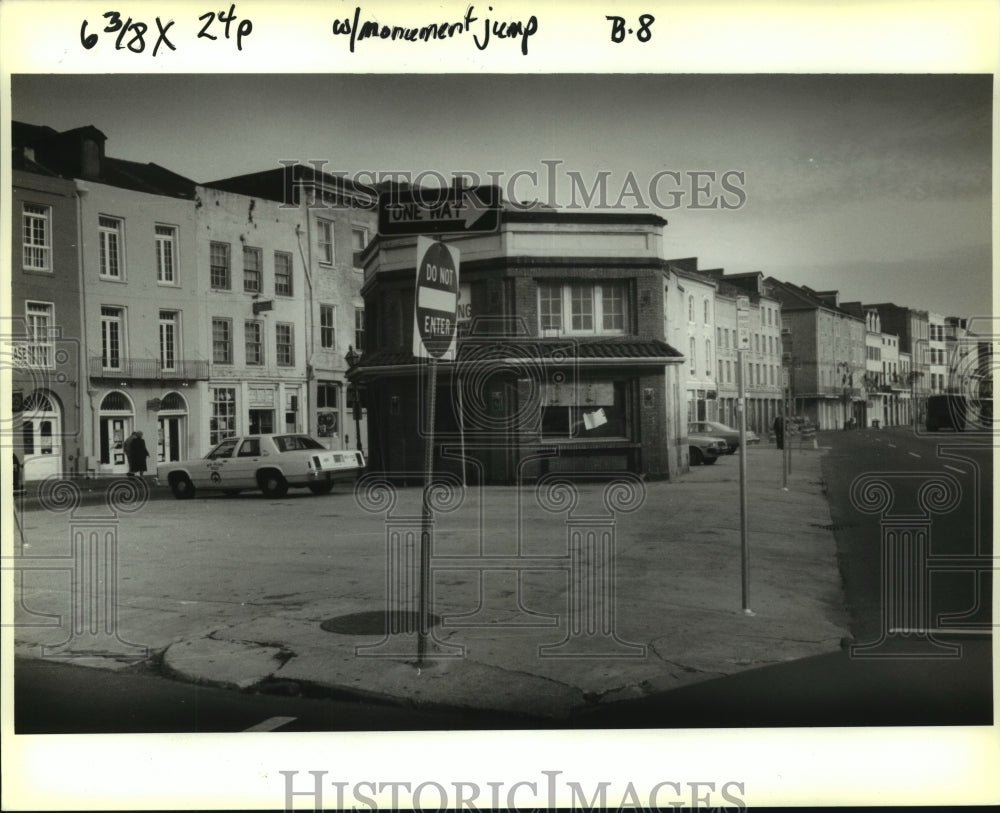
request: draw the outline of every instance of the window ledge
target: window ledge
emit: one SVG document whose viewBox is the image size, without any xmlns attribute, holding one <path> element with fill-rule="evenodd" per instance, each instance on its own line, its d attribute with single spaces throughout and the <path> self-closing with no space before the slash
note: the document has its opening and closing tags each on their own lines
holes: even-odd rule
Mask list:
<svg viewBox="0 0 1000 813">
<path fill-rule="evenodd" d="M 542 445 L 572 446 L 577 449 L 622 448 L 641 448 L 642 444 L 626 438 L 598 438 L 590 439 L 546 438 L 542 437 L 537 442 Z"/>
</svg>

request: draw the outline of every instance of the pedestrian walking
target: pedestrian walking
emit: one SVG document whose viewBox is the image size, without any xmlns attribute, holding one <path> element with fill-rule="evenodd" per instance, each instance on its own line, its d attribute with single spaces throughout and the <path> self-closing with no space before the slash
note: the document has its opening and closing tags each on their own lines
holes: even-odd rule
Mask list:
<svg viewBox="0 0 1000 813">
<path fill-rule="evenodd" d="M 129 476 L 135 476 L 144 477 L 146 470 L 146 460 L 149 455 L 147 448 L 143 439 L 143 432 L 137 431 L 126 441 L 125 448 L 126 456 L 128 460 L 129 470 Z"/>
<path fill-rule="evenodd" d="M 777 415 L 774 420 L 773 425 L 773 430 L 775 435 L 776 445 L 779 450 L 783 449 L 784 427 L 784 421 L 782 415 Z"/>
</svg>

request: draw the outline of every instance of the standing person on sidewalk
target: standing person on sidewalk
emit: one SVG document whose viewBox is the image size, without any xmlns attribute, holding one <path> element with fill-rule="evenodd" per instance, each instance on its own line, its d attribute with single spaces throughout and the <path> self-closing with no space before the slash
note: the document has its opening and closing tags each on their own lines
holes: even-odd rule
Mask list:
<svg viewBox="0 0 1000 813">
<path fill-rule="evenodd" d="M 134 476 L 134 469 L 132 463 L 131 448 L 136 436 L 136 432 L 134 430 L 125 440 L 123 444 L 123 449 L 128 465 L 128 469 L 127 476 L 131 477 Z"/>
<path fill-rule="evenodd" d="M 139 477 L 144 477 L 146 470 L 146 460 L 149 454 L 143 439 L 143 435 L 141 431 L 136 431 L 126 444 L 126 454 L 129 464 L 129 476 L 133 476 L 137 473 Z"/>
<path fill-rule="evenodd" d="M 779 450 L 783 449 L 784 425 L 784 421 L 782 415 L 777 415 L 774 420 L 773 425 L 773 430 L 775 435 L 776 445 Z"/>
</svg>

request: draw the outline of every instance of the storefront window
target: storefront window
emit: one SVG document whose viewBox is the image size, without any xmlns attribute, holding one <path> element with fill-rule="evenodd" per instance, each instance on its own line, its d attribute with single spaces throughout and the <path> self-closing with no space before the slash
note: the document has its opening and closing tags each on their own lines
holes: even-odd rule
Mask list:
<svg viewBox="0 0 1000 813">
<path fill-rule="evenodd" d="M 542 436 L 547 439 L 567 439 L 586 440 L 602 438 L 627 438 L 625 382 L 606 382 L 580 382 L 575 386 L 549 383 L 546 394 L 546 405 L 542 406 L 541 423 Z"/>
</svg>

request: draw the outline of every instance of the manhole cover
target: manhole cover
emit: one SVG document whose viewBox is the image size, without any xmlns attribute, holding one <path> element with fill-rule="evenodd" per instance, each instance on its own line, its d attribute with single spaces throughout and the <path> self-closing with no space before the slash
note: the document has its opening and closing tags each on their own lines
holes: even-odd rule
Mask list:
<svg viewBox="0 0 1000 813">
<path fill-rule="evenodd" d="M 409 633 L 416 633 L 419 625 L 419 613 L 412 611 L 367 611 L 339 616 L 321 622 L 321 629 L 328 632 L 350 635 L 379 635 Z M 438 626 L 441 618 L 432 614 L 429 617 L 430 626 Z"/>
</svg>

